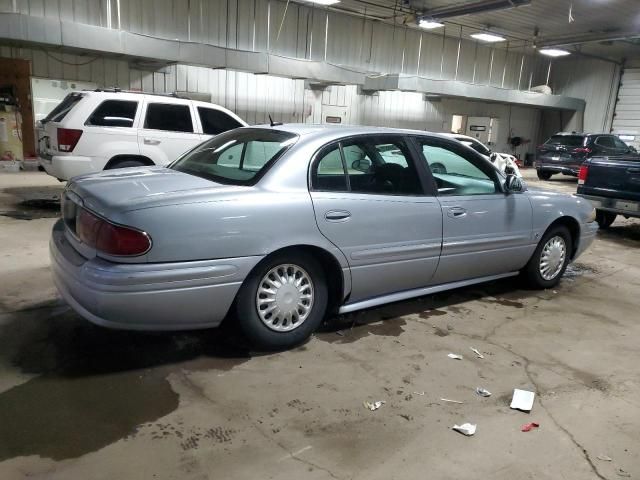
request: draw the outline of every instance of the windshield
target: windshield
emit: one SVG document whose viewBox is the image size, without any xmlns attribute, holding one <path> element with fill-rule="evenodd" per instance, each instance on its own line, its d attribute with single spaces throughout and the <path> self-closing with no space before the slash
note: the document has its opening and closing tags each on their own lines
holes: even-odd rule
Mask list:
<svg viewBox="0 0 640 480">
<path fill-rule="evenodd" d="M 219 183 L 241 185 L 253 185 L 288 148 L 299 138 L 291 133 L 276 130 L 260 129 L 247 129 L 243 128 L 230 131 L 219 135 L 201 144 L 171 164 L 169 168 L 211 180 Z"/>
<path fill-rule="evenodd" d="M 582 146 L 585 138 L 584 136 L 576 135 L 554 135 L 544 144 L 549 145 L 562 145 L 572 147 L 577 147 Z"/>
</svg>

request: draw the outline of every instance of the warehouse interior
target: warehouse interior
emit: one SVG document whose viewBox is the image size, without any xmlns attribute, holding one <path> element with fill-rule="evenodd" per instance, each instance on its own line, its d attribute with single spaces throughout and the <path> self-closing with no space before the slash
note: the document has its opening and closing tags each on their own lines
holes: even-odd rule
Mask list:
<svg viewBox="0 0 640 480">
<path fill-rule="evenodd" d="M 288 351 L 267 354 L 252 350 L 233 329 L 154 333 L 107 330 L 85 322 L 60 296 L 51 278 L 48 243 L 68 179 L 44 171 L 42 121 L 72 92 L 114 91 L 169 95 L 222 106 L 250 126 L 287 124 L 380 127 L 472 136 L 493 151 L 514 156 L 527 187 L 574 195 L 581 180 L 562 174 L 545 183 L 535 169 L 540 146 L 559 132 L 614 135 L 627 144 L 630 156 L 640 151 L 640 5 L 638 0 L 0 0 L 0 246 L 0 474 L 2 479 L 267 478 L 528 478 L 607 479 L 640 477 L 640 438 L 633 420 L 640 416 L 636 309 L 640 270 L 640 219 L 619 213 L 613 228 L 599 230 L 592 248 L 569 269 L 559 287 L 534 292 L 507 279 L 333 317 L 307 343 Z M 513 387 L 537 390 L 535 411 L 515 417 L 509 407 Z M 461 402 L 465 391 L 491 382 L 494 395 L 480 406 L 477 395 Z M 451 424 L 466 419 L 481 426 L 473 438 L 451 432 Z M 524 434 L 519 424 L 533 421 L 536 431 Z M 370 409 L 363 400 L 385 400 Z M 640 185 L 634 169 L 629 184 Z M 463 353 L 459 363 L 447 352 Z M 476 362 L 468 369 L 457 368 L 464 362 Z"/>
</svg>

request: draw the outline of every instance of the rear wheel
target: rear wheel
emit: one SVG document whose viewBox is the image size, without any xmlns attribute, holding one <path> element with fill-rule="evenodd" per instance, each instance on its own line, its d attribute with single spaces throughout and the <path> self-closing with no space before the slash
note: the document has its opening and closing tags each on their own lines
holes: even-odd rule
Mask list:
<svg viewBox="0 0 640 480">
<path fill-rule="evenodd" d="M 328 291 L 323 269 L 313 257 L 293 251 L 274 255 L 268 258 L 256 267 L 242 285 L 236 300 L 236 309 L 241 330 L 253 346 L 259 349 L 270 350 L 286 349 L 302 343 L 318 328 L 325 315 L 328 299 Z"/>
<path fill-rule="evenodd" d="M 125 168 L 145 166 L 147 164 L 142 161 L 135 159 L 123 159 L 116 161 L 109 165 L 106 169 L 114 169 Z"/>
<path fill-rule="evenodd" d="M 572 251 L 572 239 L 569 231 L 565 226 L 559 225 L 549 229 L 542 238 L 528 263 L 524 268 L 523 273 L 530 286 L 540 289 L 552 288 L 558 284 L 570 260 L 570 256 Z"/>
<path fill-rule="evenodd" d="M 611 225 L 615 220 L 617 216 L 616 214 L 611 212 L 600 210 L 596 210 L 596 220 L 598 224 L 601 229 L 605 229 L 611 226 Z"/>
<path fill-rule="evenodd" d="M 552 174 L 552 173 L 547 171 L 541 170 L 537 170 L 537 177 L 541 180 L 548 180 L 551 178 Z"/>
</svg>

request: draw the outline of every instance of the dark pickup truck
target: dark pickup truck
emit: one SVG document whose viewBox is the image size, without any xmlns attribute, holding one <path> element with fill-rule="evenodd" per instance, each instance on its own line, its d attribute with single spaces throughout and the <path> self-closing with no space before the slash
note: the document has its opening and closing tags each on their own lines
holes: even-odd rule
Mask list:
<svg viewBox="0 0 640 480">
<path fill-rule="evenodd" d="M 640 154 L 628 154 L 623 156 L 593 157 L 585 161 L 579 169 L 577 194 L 582 197 L 591 201 L 596 210 L 596 219 L 601 229 L 611 226 L 617 215 L 622 215 L 626 218 L 633 217 L 640 217 Z"/>
</svg>

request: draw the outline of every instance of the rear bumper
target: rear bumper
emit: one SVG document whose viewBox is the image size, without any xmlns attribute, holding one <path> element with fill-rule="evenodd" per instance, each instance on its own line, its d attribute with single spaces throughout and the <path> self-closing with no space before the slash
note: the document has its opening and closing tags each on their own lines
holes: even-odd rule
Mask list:
<svg viewBox="0 0 640 480">
<path fill-rule="evenodd" d="M 640 217 L 640 201 L 624 200 L 607 197 L 579 194 L 577 195 L 588 200 L 592 203 L 593 207 L 597 209 L 631 217 Z"/>
<path fill-rule="evenodd" d="M 561 173 L 567 175 L 573 176 L 577 176 L 581 165 L 564 165 L 556 163 L 550 163 L 542 161 L 536 161 L 536 170 L 541 171 L 555 173 Z"/>
<path fill-rule="evenodd" d="M 39 163 L 49 175 L 62 180 L 68 180 L 75 176 L 102 171 L 104 166 L 94 158 L 82 156 L 53 156 L 40 154 L 39 159 Z"/>
<path fill-rule="evenodd" d="M 594 241 L 599 227 L 596 222 L 592 222 L 581 225 L 581 234 L 578 243 L 578 247 L 574 256 L 572 260 L 577 259 Z"/>
<path fill-rule="evenodd" d="M 96 258 L 89 260 L 81 256 L 66 240 L 62 221 L 58 221 L 54 227 L 50 243 L 51 268 L 55 285 L 62 296 L 76 312 L 91 322 L 105 327 L 134 330 L 185 330 L 218 326 L 226 315 L 244 279 L 248 273 L 262 257 L 247 257 L 226 259 L 158 264 L 116 264 Z"/>
</svg>

